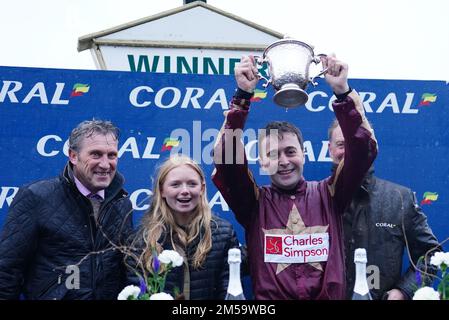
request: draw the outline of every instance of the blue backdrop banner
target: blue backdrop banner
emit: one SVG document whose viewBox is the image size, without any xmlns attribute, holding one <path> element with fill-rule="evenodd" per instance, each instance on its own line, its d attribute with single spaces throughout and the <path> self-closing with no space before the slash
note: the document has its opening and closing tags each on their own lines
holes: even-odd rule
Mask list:
<svg viewBox="0 0 449 320">
<path fill-rule="evenodd" d="M 0 67 L 0 226 L 2 225 L 12 200 L 20 185 L 60 174 L 67 160 L 67 139 L 72 128 L 84 120 L 94 118 L 112 120 L 121 130 L 119 149 L 119 170 L 125 175 L 127 188 L 134 206 L 136 223 L 147 208 L 155 169 L 161 163 L 173 152 L 182 152 L 200 162 L 209 178 L 213 169 L 211 151 L 235 87 L 233 76 L 186 75 L 98 71 Z M 379 154 L 374 166 L 378 176 L 407 186 L 414 190 L 431 226 L 440 241 L 449 236 L 449 167 L 446 162 L 449 157 L 449 85 L 441 81 L 368 80 L 352 79 L 349 84 L 362 96 L 367 116 L 372 123 L 379 143 Z M 244 140 L 251 168 L 259 184 L 269 183 L 268 177 L 260 175 L 257 160 L 257 130 L 271 120 L 288 120 L 300 127 L 305 138 L 306 160 L 304 175 L 309 180 L 318 180 L 330 175 L 331 162 L 328 153 L 327 128 L 334 118 L 330 102 L 335 97 L 321 78 L 317 86 L 309 88 L 309 100 L 304 107 L 286 110 L 274 105 L 271 88 L 266 91 L 259 87 L 244 134 Z M 236 227 L 240 242 L 244 242 L 243 232 L 226 204 L 209 179 L 208 194 L 213 211 L 232 222 Z"/>
</svg>

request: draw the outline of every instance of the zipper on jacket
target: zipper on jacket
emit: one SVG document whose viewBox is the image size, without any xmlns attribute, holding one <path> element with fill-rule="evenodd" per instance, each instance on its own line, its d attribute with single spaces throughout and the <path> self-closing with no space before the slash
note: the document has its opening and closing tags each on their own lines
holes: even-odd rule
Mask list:
<svg viewBox="0 0 449 320">
<path fill-rule="evenodd" d="M 109 212 L 111 208 L 121 200 L 121 199 L 126 198 L 126 195 L 122 193 L 123 194 L 117 195 L 111 199 L 100 206 L 100 209 L 98 215 L 98 224 L 100 224 L 101 225 L 107 212 Z"/>
<path fill-rule="evenodd" d="M 106 213 L 110 211 L 114 204 L 114 199 L 116 203 L 117 201 L 127 196 L 122 194 L 121 196 L 117 197 L 117 196 L 111 199 L 100 206 L 98 215 L 98 219 L 95 223 L 101 226 Z M 93 254 L 91 261 L 91 271 L 92 276 L 91 280 L 91 284 L 93 299 L 96 300 L 96 269 L 98 254 Z M 93 233 L 92 224 L 92 219 L 90 215 L 88 218 L 91 237 L 92 243 L 92 250 L 95 252 L 97 248 L 96 247 L 97 238 L 99 232 L 102 237 L 104 230 L 100 230 L 99 231 L 100 227 L 96 227 L 95 238 Z M 90 205 L 92 209 L 93 214 L 93 207 L 91 203 Z"/>
<path fill-rule="evenodd" d="M 35 298 L 41 298 L 45 295 L 57 284 L 59 285 L 60 283 L 61 276 L 59 273 L 58 277 L 55 278 L 50 281 L 45 285 L 43 289 L 41 289 L 39 295 Z"/>
<path fill-rule="evenodd" d="M 94 252 L 96 251 L 95 244 L 95 242 L 96 234 L 94 238 L 94 229 L 97 226 L 93 226 L 92 223 L 93 222 L 95 223 L 93 216 L 93 207 L 89 200 L 89 204 L 90 210 L 89 214 L 87 217 L 88 223 L 91 242 L 91 251 Z M 95 271 L 95 266 L 96 254 L 92 254 L 90 258 L 91 281 L 91 285 L 93 297 L 94 300 L 95 298 L 95 280 L 96 276 Z"/>
</svg>

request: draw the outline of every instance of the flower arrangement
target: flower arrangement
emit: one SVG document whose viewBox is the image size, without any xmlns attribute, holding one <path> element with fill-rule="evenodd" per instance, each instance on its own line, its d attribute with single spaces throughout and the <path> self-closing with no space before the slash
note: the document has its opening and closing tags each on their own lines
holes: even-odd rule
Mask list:
<svg viewBox="0 0 449 320">
<path fill-rule="evenodd" d="M 117 299 L 120 300 L 174 300 L 173 296 L 167 293 L 163 292 L 168 273 L 174 268 L 183 265 L 183 259 L 179 253 L 173 250 L 164 250 L 158 256 L 155 249 L 152 253 L 152 268 L 148 277 L 143 277 L 139 275 L 140 284 L 139 286 L 131 285 L 126 286 L 120 293 Z"/>
<path fill-rule="evenodd" d="M 433 276 L 440 281 L 437 286 L 437 291 L 432 287 L 427 286 L 423 286 L 414 293 L 413 300 L 449 300 L 449 275 L 448 271 L 449 263 L 449 252 L 437 252 L 430 258 L 430 264 L 438 268 L 438 275 Z M 417 277 L 418 283 L 420 283 L 421 275 L 422 271 L 418 270 L 417 273 Z"/>
</svg>

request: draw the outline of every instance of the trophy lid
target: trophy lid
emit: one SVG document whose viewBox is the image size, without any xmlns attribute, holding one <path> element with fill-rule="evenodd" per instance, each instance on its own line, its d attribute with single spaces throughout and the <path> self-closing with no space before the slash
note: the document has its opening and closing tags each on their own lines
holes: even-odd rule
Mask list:
<svg viewBox="0 0 449 320">
<path fill-rule="evenodd" d="M 272 43 L 265 49 L 263 53 L 263 57 L 266 57 L 266 55 L 272 48 L 283 45 L 291 44 L 295 44 L 306 48 L 309 50 L 310 50 L 312 56 L 314 56 L 313 46 L 301 41 L 286 36 L 284 39 L 278 40 Z"/>
</svg>

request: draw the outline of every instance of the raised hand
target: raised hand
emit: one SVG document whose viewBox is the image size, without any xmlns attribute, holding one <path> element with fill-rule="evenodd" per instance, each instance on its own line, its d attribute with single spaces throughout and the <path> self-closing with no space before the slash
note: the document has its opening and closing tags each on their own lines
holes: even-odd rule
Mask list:
<svg viewBox="0 0 449 320">
<path fill-rule="evenodd" d="M 325 79 L 332 89 L 335 94 L 341 94 L 346 92 L 349 90 L 348 77 L 348 65 L 345 63 L 339 60 L 333 54 L 331 55 L 321 57 L 322 62 L 324 68 L 327 68 L 327 71 L 325 75 Z"/>
<path fill-rule="evenodd" d="M 245 56 L 241 58 L 241 62 L 237 64 L 234 70 L 235 77 L 238 87 L 243 90 L 247 92 L 252 93 L 254 90 L 259 80 L 257 67 L 256 69 L 255 64 L 253 56 Z"/>
</svg>

